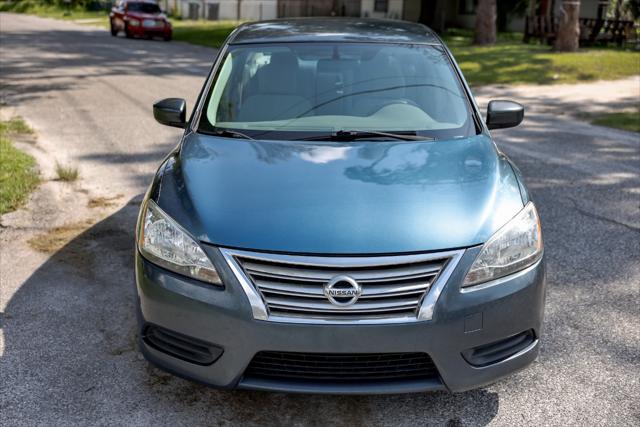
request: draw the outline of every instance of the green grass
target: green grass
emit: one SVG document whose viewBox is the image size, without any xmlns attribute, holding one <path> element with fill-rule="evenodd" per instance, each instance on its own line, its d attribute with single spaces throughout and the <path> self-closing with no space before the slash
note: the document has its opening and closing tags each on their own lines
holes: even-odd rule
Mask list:
<svg viewBox="0 0 640 427">
<path fill-rule="evenodd" d="M 597 116 L 591 119 L 592 124 L 636 132 L 640 132 L 640 110 L 630 112 L 624 112 L 610 113 Z"/>
<path fill-rule="evenodd" d="M 71 182 L 76 181 L 79 177 L 79 172 L 77 168 L 70 166 L 65 166 L 59 163 L 56 163 L 55 169 L 57 176 L 57 180 L 65 182 Z"/>
<path fill-rule="evenodd" d="M 172 20 L 173 28 L 173 39 L 199 45 L 217 48 L 221 46 L 224 41 L 231 32 L 240 23 L 237 21 L 202 21 L 180 20 Z"/>
<path fill-rule="evenodd" d="M 108 12 L 103 10 L 99 11 L 90 11 L 78 6 L 68 8 L 57 5 L 49 5 L 33 0 L 23 0 L 21 1 L 0 1 L 0 12 L 7 12 L 22 13 L 51 18 L 75 21 L 76 20 L 82 20 L 95 19 L 97 23 L 108 25 Z"/>
<path fill-rule="evenodd" d="M 35 160 L 30 156 L 15 148 L 10 138 L 18 134 L 30 133 L 31 129 L 20 119 L 14 118 L 8 121 L 0 121 L 0 214 L 2 214 L 17 209 L 26 199 L 29 194 L 38 184 L 40 180 L 36 167 Z"/>
<path fill-rule="evenodd" d="M 550 46 L 535 44 L 525 44 L 521 42 L 521 34 L 517 33 L 500 34 L 498 41 L 494 46 L 479 47 L 471 45 L 471 32 L 458 30 L 447 32 L 443 38 L 453 53 L 470 85 L 475 86 L 490 84 L 539 84 L 572 83 L 597 80 L 612 80 L 640 74 L 640 52 L 613 48 L 587 48 L 574 53 L 560 53 L 552 52 Z"/>
<path fill-rule="evenodd" d="M 21 117 L 14 117 L 6 121 L 0 121 L 0 134 L 5 136 L 13 134 L 30 134 L 34 132 L 24 121 Z"/>
</svg>

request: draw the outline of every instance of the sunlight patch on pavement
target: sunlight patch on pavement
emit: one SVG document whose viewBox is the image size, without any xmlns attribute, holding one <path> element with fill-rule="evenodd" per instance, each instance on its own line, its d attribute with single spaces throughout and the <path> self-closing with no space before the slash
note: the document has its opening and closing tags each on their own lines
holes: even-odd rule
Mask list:
<svg viewBox="0 0 640 427">
<path fill-rule="evenodd" d="M 619 172 L 615 173 L 601 174 L 594 177 L 585 181 L 586 182 L 593 185 L 610 185 L 617 184 L 621 183 L 625 181 L 638 179 L 638 175 L 633 173 Z"/>
</svg>

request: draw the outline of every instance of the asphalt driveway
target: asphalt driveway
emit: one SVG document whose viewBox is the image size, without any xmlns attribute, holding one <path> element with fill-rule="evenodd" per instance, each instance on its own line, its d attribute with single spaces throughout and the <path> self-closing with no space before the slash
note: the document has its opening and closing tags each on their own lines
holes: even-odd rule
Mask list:
<svg viewBox="0 0 640 427">
<path fill-rule="evenodd" d="M 532 191 L 542 217 L 548 264 L 548 289 L 544 336 L 539 360 L 529 368 L 488 387 L 460 394 L 439 393 L 395 396 L 309 396 L 239 391 L 221 393 L 157 371 L 142 360 L 136 349 L 132 260 L 134 224 L 139 201 L 159 161 L 176 142 L 180 132 L 155 124 L 149 106 L 160 97 L 181 96 L 192 106 L 216 51 L 181 43 L 113 38 L 104 30 L 34 17 L 0 14 L 0 75 L 2 102 L 14 107 L 38 131 L 38 149 L 47 157 L 79 166 L 82 180 L 67 190 L 78 196 L 47 201 L 57 207 L 3 218 L 0 230 L 0 412 L 3 425 L 123 425 L 448 425 L 640 425 L 640 136 L 632 133 L 593 126 L 575 119 L 572 112 L 635 104 L 640 100 L 640 80 L 562 87 L 483 88 L 477 91 L 481 105 L 489 96 L 510 97 L 527 105 L 527 118 L 519 128 L 494 132 L 500 147 L 519 165 Z M 51 255 L 36 252 L 25 241 L 53 225 L 77 220 L 82 194 L 106 197 L 119 195 L 98 220 Z"/>
</svg>

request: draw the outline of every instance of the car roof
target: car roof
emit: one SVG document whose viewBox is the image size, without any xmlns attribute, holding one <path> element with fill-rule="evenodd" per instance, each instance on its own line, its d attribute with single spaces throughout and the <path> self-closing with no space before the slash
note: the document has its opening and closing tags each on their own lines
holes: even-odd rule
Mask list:
<svg viewBox="0 0 640 427">
<path fill-rule="evenodd" d="M 442 43 L 435 32 L 422 24 L 404 21 L 384 19 L 329 17 L 323 18 L 289 18 L 272 20 L 243 24 L 229 37 L 228 44 L 268 43 L 279 42 L 316 42 L 320 41 L 343 42 L 405 43 L 436 44 L 441 46 Z"/>
</svg>

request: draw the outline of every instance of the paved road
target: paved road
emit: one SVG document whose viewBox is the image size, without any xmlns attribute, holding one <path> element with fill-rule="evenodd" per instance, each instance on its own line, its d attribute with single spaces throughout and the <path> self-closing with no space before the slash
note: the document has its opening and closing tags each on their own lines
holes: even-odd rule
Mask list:
<svg viewBox="0 0 640 427">
<path fill-rule="evenodd" d="M 425 425 L 640 425 L 638 398 L 640 394 L 640 140 L 636 134 L 590 126 L 572 119 L 569 113 L 583 107 L 580 98 L 590 98 L 595 109 L 607 99 L 618 104 L 638 103 L 639 79 L 609 85 L 547 88 L 487 88 L 480 90 L 481 100 L 494 95 L 515 97 L 530 106 L 526 122 L 519 128 L 494 133 L 500 145 L 520 166 L 539 206 L 545 233 L 549 284 L 543 345 L 539 360 L 526 370 L 486 388 L 459 394 L 439 393 L 402 396 L 325 397 L 248 392 L 219 392 L 152 370 L 135 350 L 132 272 L 132 235 L 138 201 L 158 163 L 180 134 L 152 122 L 150 104 L 164 96 L 185 96 L 191 106 L 215 51 L 184 44 L 113 39 L 105 31 L 56 21 L 1 14 L 0 72 L 3 100 L 13 106 L 39 131 L 39 145 L 45 156 L 80 165 L 82 178 L 77 191 L 100 195 L 121 194 L 125 197 L 103 219 L 49 257 L 34 252 L 22 241 L 31 231 L 9 225 L 0 231 L 1 259 L 0 411 L 4 425 L 57 424 L 99 424 L 250 425 L 254 424 Z M 75 206 L 73 199 L 66 198 L 60 210 Z M 47 222 L 34 212 L 34 222 Z"/>
</svg>

